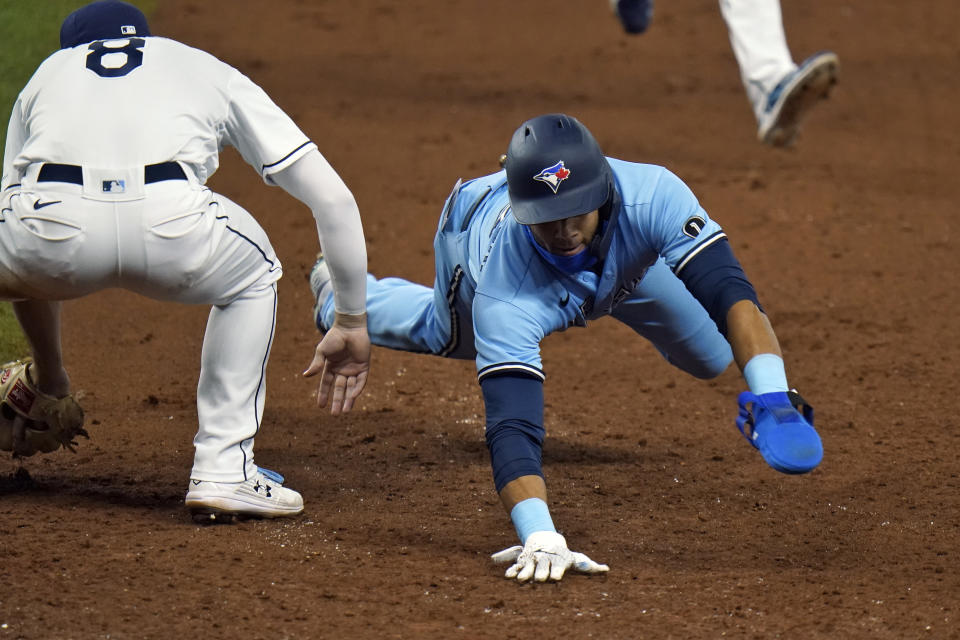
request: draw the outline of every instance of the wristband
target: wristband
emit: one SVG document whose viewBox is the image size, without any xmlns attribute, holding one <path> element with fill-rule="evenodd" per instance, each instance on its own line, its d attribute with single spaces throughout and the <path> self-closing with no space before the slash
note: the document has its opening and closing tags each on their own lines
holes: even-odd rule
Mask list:
<svg viewBox="0 0 960 640">
<path fill-rule="evenodd" d="M 751 392 L 757 395 L 774 392 L 787 392 L 788 388 L 783 359 L 779 356 L 771 353 L 763 353 L 755 356 L 748 361 L 743 369 L 743 376 Z"/>
<path fill-rule="evenodd" d="M 543 531 L 556 532 L 547 504 L 539 498 L 528 498 L 516 504 L 511 511 L 510 515 L 521 542 L 525 544 L 528 537 L 534 532 Z"/>
</svg>

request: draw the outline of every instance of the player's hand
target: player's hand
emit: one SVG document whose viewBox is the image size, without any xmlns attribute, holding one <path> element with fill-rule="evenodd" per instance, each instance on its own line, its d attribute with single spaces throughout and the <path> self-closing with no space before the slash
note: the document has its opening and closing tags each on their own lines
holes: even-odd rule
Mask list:
<svg viewBox="0 0 960 640">
<path fill-rule="evenodd" d="M 574 570 L 589 574 L 607 573 L 609 566 L 595 562 L 583 553 L 570 551 L 563 536 L 557 532 L 541 531 L 530 534 L 524 546 L 517 545 L 493 554 L 490 558 L 496 563 L 514 563 L 504 572 L 507 579 L 516 579 L 522 583 L 532 578 L 537 582 L 544 582 L 548 579 L 556 581 L 561 580 L 565 572 L 572 567 Z"/>
<path fill-rule="evenodd" d="M 813 425 L 813 409 L 796 391 L 767 393 L 759 395 L 746 391 L 738 396 L 739 414 L 736 420 L 737 427 L 754 447 L 758 449 L 766 462 L 777 471 L 789 474 L 802 474 L 813 470 L 823 459 L 823 448 L 821 440 Z"/>
<path fill-rule="evenodd" d="M 330 399 L 331 414 L 336 415 L 350 411 L 355 400 L 364 389 L 368 373 L 371 353 L 371 346 L 364 315 L 361 321 L 343 321 L 339 313 L 336 321 L 317 346 L 313 360 L 303 374 L 305 378 L 321 373 L 317 396 L 317 406 L 324 407 Z M 348 318 L 358 318 L 358 316 L 348 316 Z"/>
</svg>

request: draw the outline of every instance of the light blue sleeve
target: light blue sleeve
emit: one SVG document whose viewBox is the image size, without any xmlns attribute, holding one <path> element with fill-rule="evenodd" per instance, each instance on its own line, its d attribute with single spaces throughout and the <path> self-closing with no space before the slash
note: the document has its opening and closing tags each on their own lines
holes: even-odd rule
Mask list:
<svg viewBox="0 0 960 640">
<path fill-rule="evenodd" d="M 722 230 L 719 224 L 711 219 L 689 187 L 674 174 L 664 169 L 651 200 L 651 216 L 656 222 L 652 239 L 659 253 L 674 271 L 702 243 L 708 239 L 712 242 Z"/>
<path fill-rule="evenodd" d="M 476 361 L 479 381 L 489 375 L 507 373 L 507 372 L 545 379 L 540 354 L 540 342 L 545 335 L 544 330 L 533 316 L 512 303 L 478 294 L 474 300 L 473 316 L 477 356 Z"/>
<path fill-rule="evenodd" d="M 481 380 L 487 375 L 507 372 L 543 378 L 540 350 L 540 340 L 554 331 L 563 330 L 575 323 L 578 311 L 577 305 L 563 302 L 569 295 L 553 273 L 542 263 L 517 223 L 508 220 L 506 227 L 493 248 L 479 280 L 473 306 L 473 315 L 478 374 Z"/>
<path fill-rule="evenodd" d="M 618 168 L 617 177 L 620 182 L 623 202 L 623 213 L 628 219 L 628 223 L 619 225 L 626 235 L 626 245 L 638 254 L 648 249 L 662 258 L 675 272 L 702 243 L 712 242 L 723 235 L 721 226 L 711 219 L 689 187 L 678 177 L 664 167 L 653 165 L 634 165 L 620 161 L 611 164 Z"/>
</svg>

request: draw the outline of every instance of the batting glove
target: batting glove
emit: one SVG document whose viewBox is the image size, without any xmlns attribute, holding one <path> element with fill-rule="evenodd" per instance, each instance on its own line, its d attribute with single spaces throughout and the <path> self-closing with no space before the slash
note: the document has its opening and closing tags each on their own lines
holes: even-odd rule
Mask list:
<svg viewBox="0 0 960 640">
<path fill-rule="evenodd" d="M 570 568 L 588 574 L 606 573 L 609 569 L 608 565 L 596 563 L 584 554 L 570 551 L 567 547 L 565 539 L 559 532 L 540 531 L 529 535 L 524 546 L 517 545 L 493 554 L 490 558 L 496 563 L 513 563 L 505 572 L 505 578 L 526 582 L 532 577 L 536 582 L 544 582 L 548 579 L 556 581 L 561 580 L 565 572 Z"/>
<path fill-rule="evenodd" d="M 747 391 L 738 396 L 739 414 L 735 422 L 741 432 L 761 454 L 766 462 L 777 471 L 789 474 L 800 474 L 812 471 L 821 461 L 824 454 L 821 440 L 813 425 L 813 408 L 804 401 L 796 391 L 768 393 L 757 395 Z"/>
</svg>

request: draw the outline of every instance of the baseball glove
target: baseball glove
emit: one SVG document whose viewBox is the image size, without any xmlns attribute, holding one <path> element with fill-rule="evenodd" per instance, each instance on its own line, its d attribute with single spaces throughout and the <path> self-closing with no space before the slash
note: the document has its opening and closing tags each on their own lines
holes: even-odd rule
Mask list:
<svg viewBox="0 0 960 640">
<path fill-rule="evenodd" d="M 32 358 L 24 359 L 4 364 L 0 373 L 0 450 L 13 452 L 14 457 L 29 457 L 39 452 L 48 453 L 63 447 L 75 452 L 76 438 L 82 436 L 89 438 L 87 431 L 83 428 L 84 418 L 83 410 L 71 394 L 63 398 L 56 398 L 40 391 L 31 377 Z"/>
</svg>

